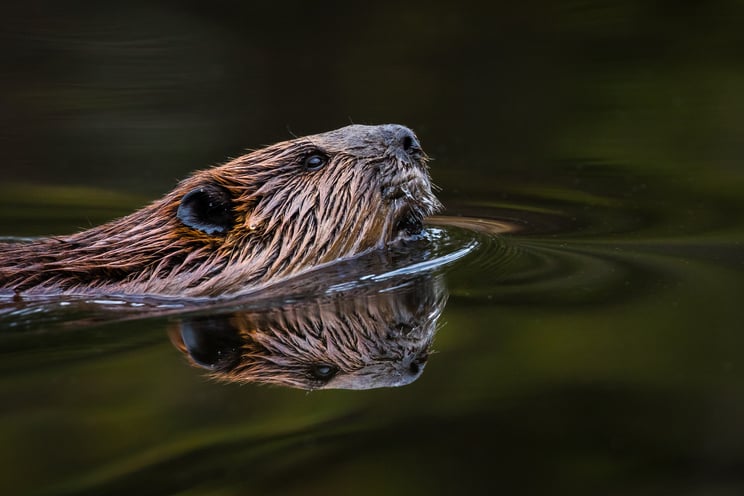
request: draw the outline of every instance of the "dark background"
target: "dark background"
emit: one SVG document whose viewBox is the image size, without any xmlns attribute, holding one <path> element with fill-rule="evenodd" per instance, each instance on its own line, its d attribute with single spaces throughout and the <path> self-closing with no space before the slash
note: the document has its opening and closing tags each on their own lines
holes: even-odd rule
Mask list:
<svg viewBox="0 0 744 496">
<path fill-rule="evenodd" d="M 375 2 L 367 5 L 291 1 L 279 2 L 4 2 L 0 15 L 0 143 L 3 149 L 2 172 L 8 182 L 91 185 L 157 197 L 190 171 L 291 136 L 320 132 L 348 124 L 398 122 L 414 127 L 434 161 L 435 179 L 452 194 L 461 187 L 491 191 L 493 183 L 514 173 L 530 181 L 547 172 L 559 173 L 567 160 L 645 171 L 694 173 L 711 167 L 730 170 L 740 177 L 744 112 L 741 21 L 744 8 L 740 2 L 581 2 Z"/>
</svg>

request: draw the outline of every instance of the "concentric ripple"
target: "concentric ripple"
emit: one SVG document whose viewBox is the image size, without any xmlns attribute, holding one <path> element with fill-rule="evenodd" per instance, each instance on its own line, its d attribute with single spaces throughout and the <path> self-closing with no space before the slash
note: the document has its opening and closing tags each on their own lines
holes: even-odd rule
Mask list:
<svg viewBox="0 0 744 496">
<path fill-rule="evenodd" d="M 448 274 L 450 294 L 468 298 L 487 299 L 496 303 L 515 305 L 537 303 L 550 306 L 613 304 L 632 299 L 642 298 L 652 292 L 684 281 L 709 280 L 712 270 L 724 272 L 741 258 L 742 250 L 735 245 L 710 241 L 703 243 L 693 235 L 663 238 L 639 239 L 632 231 L 619 234 L 590 236 L 582 235 L 584 222 L 577 220 L 572 229 L 567 222 L 556 221 L 557 216 L 551 212 L 541 219 L 534 211 L 525 216 L 531 219 L 529 223 L 512 220 L 520 214 L 512 208 L 502 218 L 466 217 L 435 217 L 431 222 L 446 231 L 451 238 L 473 241 L 477 247 Z M 561 225 L 566 231 L 556 232 Z M 542 233 L 536 226 L 545 228 Z M 621 223 L 625 229 L 629 224 Z"/>
</svg>

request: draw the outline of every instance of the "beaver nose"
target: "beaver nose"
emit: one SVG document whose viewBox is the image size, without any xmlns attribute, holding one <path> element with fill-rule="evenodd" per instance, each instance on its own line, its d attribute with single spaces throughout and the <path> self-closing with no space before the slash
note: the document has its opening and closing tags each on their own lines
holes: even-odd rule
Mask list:
<svg viewBox="0 0 744 496">
<path fill-rule="evenodd" d="M 422 152 L 421 146 L 417 138 L 411 129 L 401 125 L 391 125 L 393 124 L 387 126 L 387 144 L 392 150 L 399 151 L 412 156 L 420 155 Z"/>
</svg>

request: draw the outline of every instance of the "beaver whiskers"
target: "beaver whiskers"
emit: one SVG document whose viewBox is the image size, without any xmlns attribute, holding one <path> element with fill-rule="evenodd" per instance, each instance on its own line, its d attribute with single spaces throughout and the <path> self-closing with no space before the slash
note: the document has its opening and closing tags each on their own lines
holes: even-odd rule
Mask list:
<svg viewBox="0 0 744 496">
<path fill-rule="evenodd" d="M 421 232 L 423 218 L 436 212 L 441 205 L 433 194 L 425 155 L 412 131 L 400 125 L 365 126 L 354 125 L 326 133 L 282 142 L 240 157 L 225 164 L 193 174 L 163 198 L 126 217 L 70 236 L 44 238 L 28 243 L 0 243 L 0 293 L 21 294 L 155 294 L 194 297 L 238 294 L 271 284 L 316 267 L 360 254 Z"/>
</svg>

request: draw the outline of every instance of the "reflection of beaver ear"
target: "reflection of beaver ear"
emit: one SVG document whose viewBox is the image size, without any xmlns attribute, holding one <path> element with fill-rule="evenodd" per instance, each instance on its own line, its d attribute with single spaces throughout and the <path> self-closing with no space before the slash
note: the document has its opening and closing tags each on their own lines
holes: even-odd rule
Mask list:
<svg viewBox="0 0 744 496">
<path fill-rule="evenodd" d="M 241 342 L 239 330 L 231 324 L 229 320 L 217 318 L 203 318 L 182 321 L 180 327 L 181 338 L 186 350 L 195 363 L 195 364 L 210 370 L 220 372 L 228 372 L 237 366 L 240 361 Z"/>
<path fill-rule="evenodd" d="M 187 226 L 210 235 L 227 233 L 233 225 L 232 203 L 229 192 L 224 188 L 215 184 L 206 184 L 193 189 L 184 195 L 177 210 L 177 217 Z"/>
</svg>

